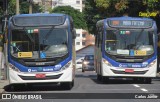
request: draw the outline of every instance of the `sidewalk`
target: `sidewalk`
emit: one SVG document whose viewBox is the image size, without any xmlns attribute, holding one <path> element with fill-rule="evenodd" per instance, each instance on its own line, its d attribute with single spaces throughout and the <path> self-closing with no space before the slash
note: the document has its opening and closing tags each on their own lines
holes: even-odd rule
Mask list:
<svg viewBox="0 0 160 102">
<path fill-rule="evenodd" d="M 9 84 L 9 81 L 7 80 L 0 80 L 0 92 L 1 94 L 4 90 L 4 87 Z"/>
</svg>

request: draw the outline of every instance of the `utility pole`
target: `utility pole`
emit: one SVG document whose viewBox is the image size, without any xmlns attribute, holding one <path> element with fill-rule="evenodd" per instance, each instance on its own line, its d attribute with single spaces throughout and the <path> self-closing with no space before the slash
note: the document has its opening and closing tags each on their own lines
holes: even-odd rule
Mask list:
<svg viewBox="0 0 160 102">
<path fill-rule="evenodd" d="M 29 6 L 29 14 L 32 14 L 32 3 L 30 3 Z"/>
<path fill-rule="evenodd" d="M 19 14 L 19 0 L 16 0 L 16 14 Z"/>
</svg>

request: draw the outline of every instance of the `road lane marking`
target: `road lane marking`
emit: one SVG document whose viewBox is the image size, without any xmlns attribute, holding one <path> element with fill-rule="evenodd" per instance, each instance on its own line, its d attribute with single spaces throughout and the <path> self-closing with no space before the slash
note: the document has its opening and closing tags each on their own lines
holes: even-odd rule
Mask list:
<svg viewBox="0 0 160 102">
<path fill-rule="evenodd" d="M 141 88 L 142 91 L 146 92 L 149 91 L 143 88 Z"/>
<path fill-rule="evenodd" d="M 136 84 L 132 85 L 136 87 L 141 89 L 139 90 L 146 92 L 148 92 L 148 90 L 143 88 L 139 88 L 141 87 L 140 86 Z"/>
<path fill-rule="evenodd" d="M 139 85 L 135 84 L 132 86 L 138 87 L 136 88 L 141 87 Z"/>
</svg>

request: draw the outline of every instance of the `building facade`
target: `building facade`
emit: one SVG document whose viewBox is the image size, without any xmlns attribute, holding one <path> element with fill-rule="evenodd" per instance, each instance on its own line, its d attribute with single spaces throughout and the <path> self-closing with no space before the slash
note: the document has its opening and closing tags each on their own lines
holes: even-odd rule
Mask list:
<svg viewBox="0 0 160 102">
<path fill-rule="evenodd" d="M 76 51 L 81 49 L 89 45 L 94 45 L 95 43 L 95 39 L 94 35 L 90 34 L 86 31 L 82 29 L 76 29 L 76 40 L 75 38 Z"/>
<path fill-rule="evenodd" d="M 85 0 L 51 0 L 53 1 L 52 4 L 52 8 L 56 7 L 57 6 L 70 6 L 80 11 L 81 13 L 85 4 Z"/>
</svg>

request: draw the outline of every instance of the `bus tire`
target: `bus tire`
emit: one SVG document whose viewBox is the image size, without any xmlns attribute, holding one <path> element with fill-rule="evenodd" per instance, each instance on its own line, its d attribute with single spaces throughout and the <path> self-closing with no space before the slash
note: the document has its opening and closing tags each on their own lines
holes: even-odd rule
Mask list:
<svg viewBox="0 0 160 102">
<path fill-rule="evenodd" d="M 82 72 L 86 72 L 85 71 L 82 67 Z"/>
<path fill-rule="evenodd" d="M 101 82 L 105 84 L 109 82 L 109 77 L 104 76 L 100 76 L 103 78 L 101 80 L 103 81 Z"/>
<path fill-rule="evenodd" d="M 133 78 L 133 82 L 135 83 L 139 83 L 139 78 L 135 77 L 137 78 Z"/>
<path fill-rule="evenodd" d="M 145 78 L 143 79 L 145 84 L 151 84 L 152 80 L 151 78 Z"/>
<path fill-rule="evenodd" d="M 61 83 L 61 87 L 67 90 L 70 90 L 74 85 L 74 81 L 70 82 L 67 82 Z"/>
<path fill-rule="evenodd" d="M 16 91 L 24 89 L 24 85 L 22 84 L 11 84 L 10 89 L 12 91 Z"/>
<path fill-rule="evenodd" d="M 102 80 L 102 76 L 98 74 L 97 75 L 97 80 L 100 81 Z"/>
</svg>

